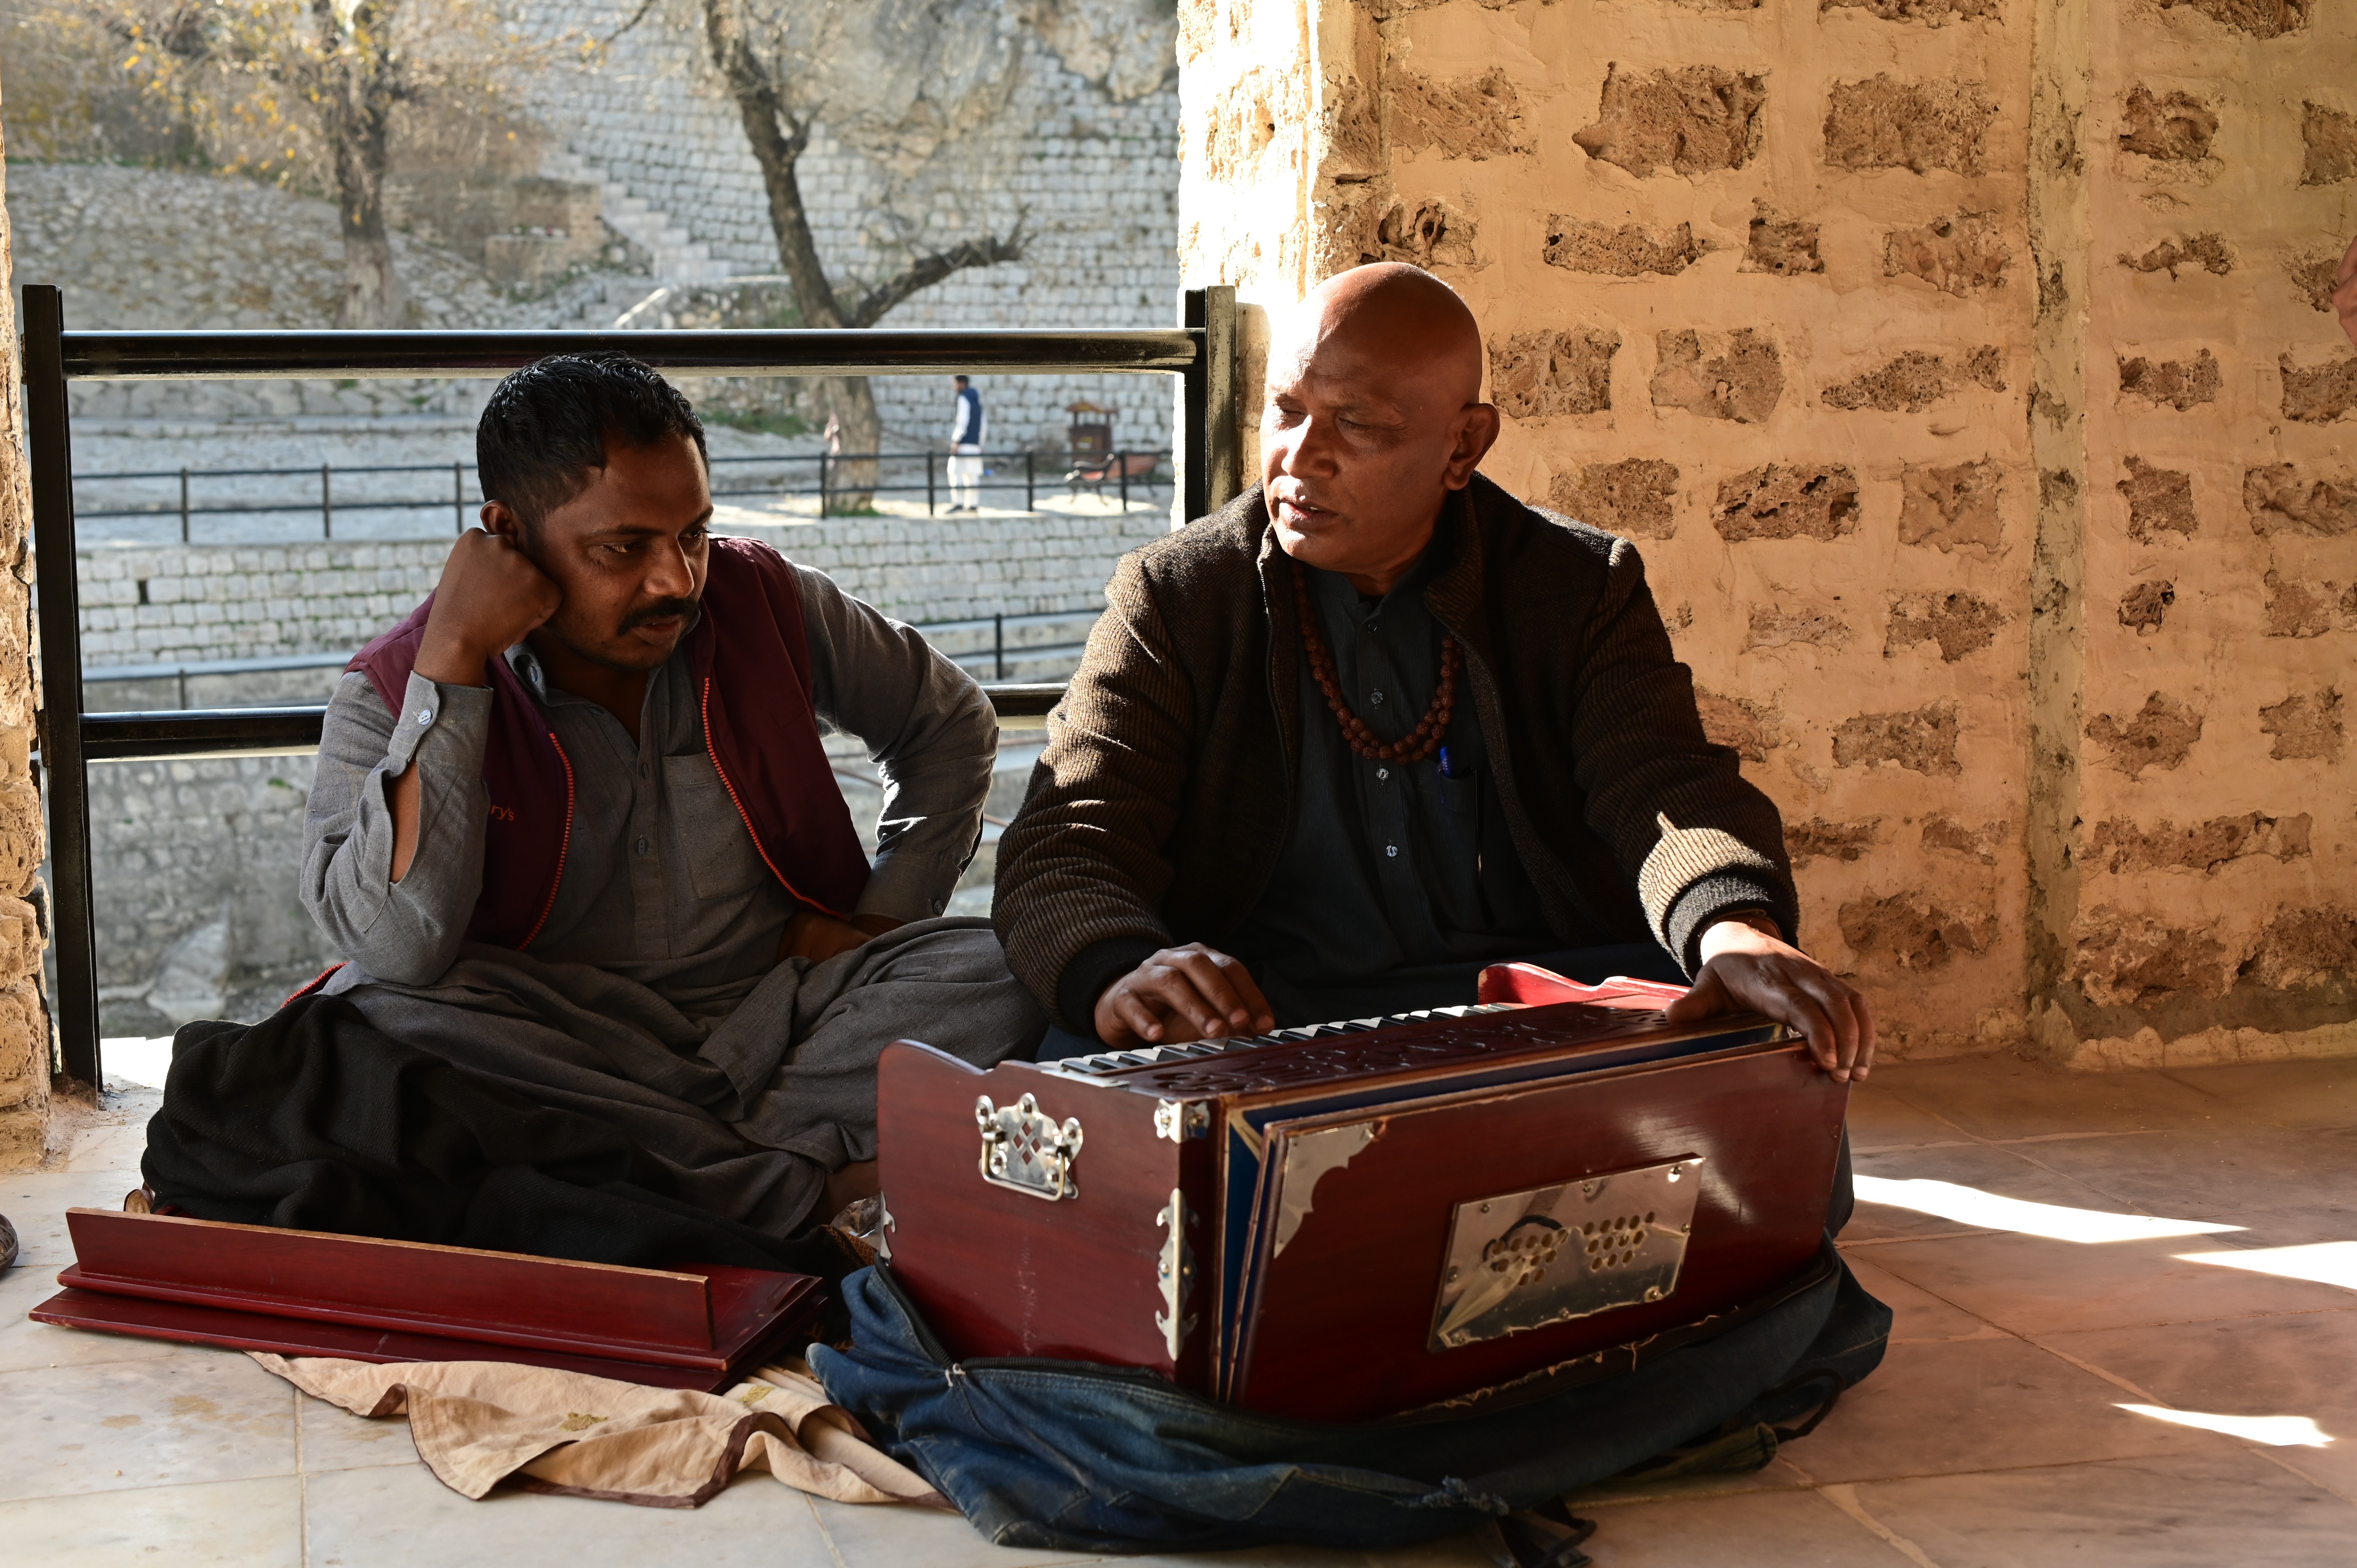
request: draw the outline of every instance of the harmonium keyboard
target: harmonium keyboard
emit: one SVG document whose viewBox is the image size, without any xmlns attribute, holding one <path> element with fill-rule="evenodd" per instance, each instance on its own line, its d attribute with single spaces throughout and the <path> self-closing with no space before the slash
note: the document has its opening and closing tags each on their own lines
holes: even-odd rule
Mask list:
<svg viewBox="0 0 2357 1568">
<path fill-rule="evenodd" d="M 1484 971 L 1475 1005 L 981 1069 L 914 1041 L 888 1046 L 879 1064 L 879 1154 L 888 1267 L 957 1359 L 1042 1356 L 1144 1369 L 1222 1402 L 1289 1418 L 1347 1421 L 1396 1414 L 1566 1373 L 1695 1337 L 1818 1269 L 1848 1090 L 1813 1063 L 1797 1035 L 1755 1014 L 1671 1025 L 1661 1010 L 1682 988 L 1621 979 L 1588 988 L 1524 964 Z"/>
</svg>

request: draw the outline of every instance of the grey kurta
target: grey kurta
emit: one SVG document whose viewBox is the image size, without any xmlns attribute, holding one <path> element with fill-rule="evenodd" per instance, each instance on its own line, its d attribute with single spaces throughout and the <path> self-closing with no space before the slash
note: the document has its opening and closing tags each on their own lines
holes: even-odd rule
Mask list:
<svg viewBox="0 0 2357 1568">
<path fill-rule="evenodd" d="M 411 677 L 400 714 L 390 713 L 365 674 L 346 675 L 329 705 L 310 808 L 303 901 L 350 963 L 328 983 L 389 1035 L 617 1125 L 675 1170 L 684 1197 L 731 1218 L 782 1233 L 808 1219 L 831 1170 L 874 1155 L 874 1058 L 889 1038 L 911 1036 L 985 1064 L 1035 1040 L 1042 1023 L 983 921 L 935 919 L 976 845 L 996 740 L 989 702 L 968 677 L 911 631 L 845 595 L 823 575 L 798 568 L 821 718 L 867 742 L 885 788 L 877 856 L 856 909 L 917 922 L 821 965 L 774 959 L 795 903 L 765 866 L 706 754 L 683 655 L 651 678 L 637 742 L 605 708 L 551 685 L 527 647 L 508 653 L 573 763 L 576 804 L 564 873 L 547 923 L 525 953 L 464 940 L 479 886 L 488 798 L 480 777 L 491 693 Z M 411 766 L 420 769 L 420 842 L 407 876 L 393 884 L 388 782 Z"/>
</svg>

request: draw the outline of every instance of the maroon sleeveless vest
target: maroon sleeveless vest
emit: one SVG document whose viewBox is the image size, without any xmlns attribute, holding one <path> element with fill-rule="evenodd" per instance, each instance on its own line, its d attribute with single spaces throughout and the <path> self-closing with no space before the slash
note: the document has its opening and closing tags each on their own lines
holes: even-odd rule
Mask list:
<svg viewBox="0 0 2357 1568">
<path fill-rule="evenodd" d="M 856 905 L 870 869 L 820 739 L 801 597 L 791 567 L 777 551 L 755 540 L 714 538 L 700 618 L 683 643 L 707 752 L 765 864 L 794 898 L 841 918 Z M 490 800 L 481 890 L 467 935 L 473 940 L 522 950 L 539 935 L 554 906 L 569 847 L 575 795 L 571 764 L 539 706 L 503 657 L 493 657 L 485 670 L 494 698 L 482 771 Z M 431 594 L 406 618 L 362 648 L 346 669 L 367 673 L 391 713 L 400 714 L 433 598 Z"/>
</svg>

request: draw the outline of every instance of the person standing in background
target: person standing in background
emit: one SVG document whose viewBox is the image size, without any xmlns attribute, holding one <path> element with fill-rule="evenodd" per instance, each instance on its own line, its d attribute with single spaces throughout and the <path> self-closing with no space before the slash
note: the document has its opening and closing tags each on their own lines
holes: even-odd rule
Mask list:
<svg viewBox="0 0 2357 1568">
<path fill-rule="evenodd" d="M 978 510 L 979 481 L 982 475 L 982 455 L 986 427 L 979 393 L 972 387 L 968 376 L 954 375 L 955 401 L 948 467 L 952 503 L 947 510 L 951 512 L 972 512 Z"/>
</svg>

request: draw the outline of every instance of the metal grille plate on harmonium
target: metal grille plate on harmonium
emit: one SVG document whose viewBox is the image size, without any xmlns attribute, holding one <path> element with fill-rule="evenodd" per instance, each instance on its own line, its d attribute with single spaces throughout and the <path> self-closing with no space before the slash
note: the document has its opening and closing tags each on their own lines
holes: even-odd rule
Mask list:
<svg viewBox="0 0 2357 1568">
<path fill-rule="evenodd" d="M 1224 1402 L 1299 1419 L 1356 1420 L 1412 1410 L 1589 1364 L 1640 1342 L 1704 1331 L 1808 1271 L 1817 1261 L 1847 1097 L 1784 1027 L 1748 1013 L 1672 1026 L 1660 1010 L 1679 988 L 1628 980 L 1587 988 L 1523 964 L 1487 970 L 1477 1005 L 981 1070 L 912 1041 L 888 1047 L 880 1062 L 879 1146 L 889 1269 L 957 1357 L 1048 1356 L 1143 1368 Z"/>
</svg>

